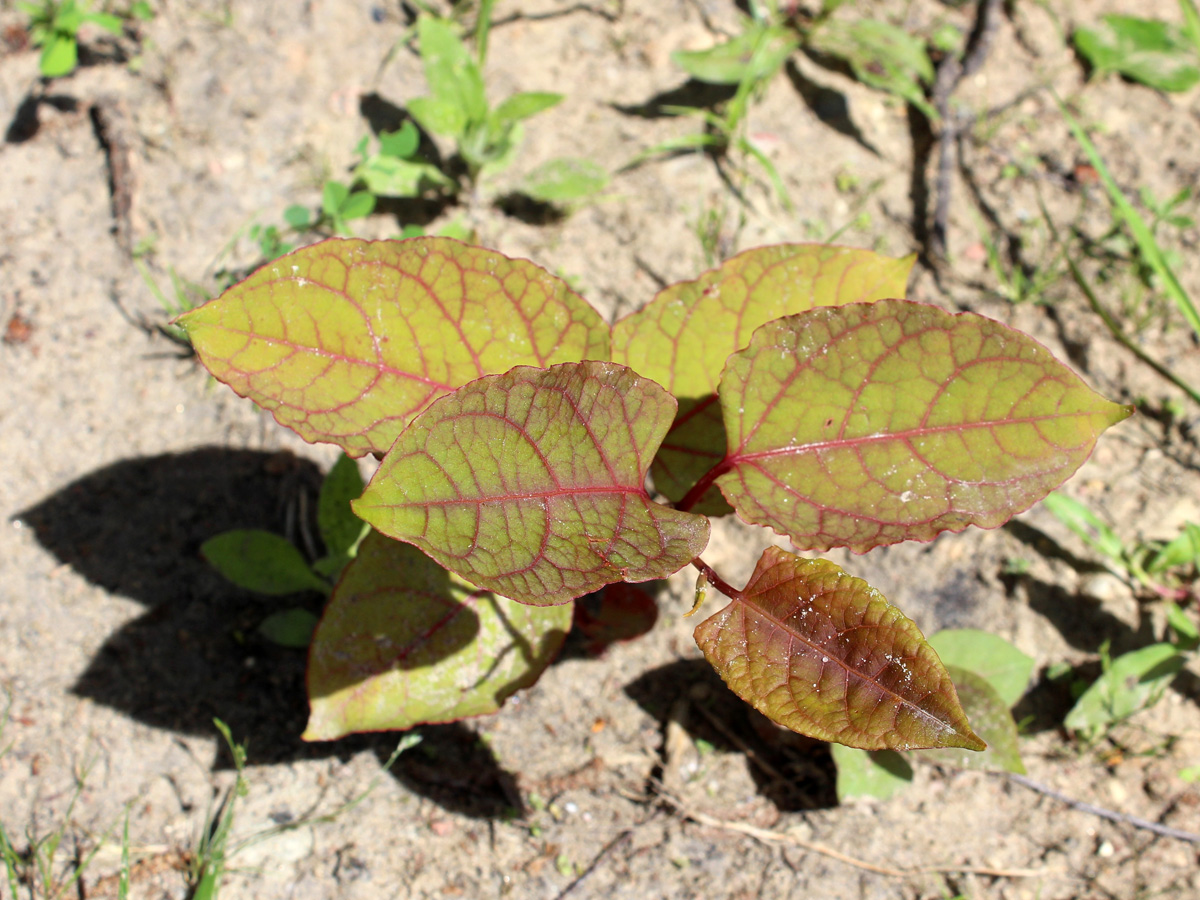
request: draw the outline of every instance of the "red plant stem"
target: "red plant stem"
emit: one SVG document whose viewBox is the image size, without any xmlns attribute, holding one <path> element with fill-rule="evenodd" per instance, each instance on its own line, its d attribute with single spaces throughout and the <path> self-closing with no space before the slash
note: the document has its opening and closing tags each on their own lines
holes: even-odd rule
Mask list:
<svg viewBox="0 0 1200 900">
<path fill-rule="evenodd" d="M 732 587 L 707 564 L 700 557 L 692 559 L 691 564 L 701 572 L 707 579 L 709 584 L 731 599 L 736 600 L 743 600 L 743 592 Z"/>
<path fill-rule="evenodd" d="M 679 510 L 688 511 L 696 504 L 712 485 L 716 479 L 730 469 L 731 465 L 727 456 L 705 473 L 675 506 Z"/>
</svg>

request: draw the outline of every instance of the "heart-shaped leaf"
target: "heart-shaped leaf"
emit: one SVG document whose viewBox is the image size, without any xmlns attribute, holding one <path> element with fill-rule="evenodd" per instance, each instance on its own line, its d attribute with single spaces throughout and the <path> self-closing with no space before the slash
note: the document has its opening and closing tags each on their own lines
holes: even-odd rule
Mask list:
<svg viewBox="0 0 1200 900">
<path fill-rule="evenodd" d="M 1089 455 L 1100 432 L 1133 412 L 1099 396 L 1034 340 L 995 321 L 970 313 L 953 315 L 924 304 L 894 300 L 812 311 L 774 321 L 760 328 L 747 348 L 731 356 L 719 388 L 729 450 L 716 483 L 743 519 L 773 528 L 807 550 L 846 546 L 857 552 L 904 540 L 928 540 L 944 530 L 959 531 L 971 524 L 994 528 L 1037 501 L 1070 476 Z"/>
<path fill-rule="evenodd" d="M 444 238 L 424 237 L 401 241 L 330 240 L 298 250 L 267 265 L 217 299 L 179 318 L 205 367 L 241 395 L 249 397 L 309 441 L 336 443 L 353 456 L 386 452 L 402 429 L 430 400 L 480 376 L 506 371 L 515 365 L 544 365 L 609 356 L 608 329 L 597 313 L 562 280 L 531 263 Z"/>
<path fill-rule="evenodd" d="M 792 244 L 759 248 L 743 252 L 695 280 L 672 285 L 660 292 L 648 306 L 618 322 L 613 330 L 613 359 L 664 385 L 680 402 L 680 413 L 651 470 L 656 489 L 676 503 L 724 453 L 726 441 L 721 416 L 713 398 L 728 355 L 746 346 L 755 329 L 773 319 L 815 308 L 903 296 L 915 256 L 895 260 L 866 250 L 810 244 Z M 714 489 L 694 510 L 716 515 L 730 510 Z"/>
<path fill-rule="evenodd" d="M 695 638 L 705 656 L 735 693 L 778 724 L 809 736 L 867 750 L 954 747 L 981 750 L 986 746 L 970 728 L 948 674 L 916 625 L 863 580 L 850 576 L 827 560 L 808 560 L 771 546 L 763 554 L 748 584 L 730 604 L 695 628 Z"/>
<path fill-rule="evenodd" d="M 484 377 L 431 404 L 400 437 L 353 509 L 382 533 L 412 543 L 468 581 L 521 602 L 542 606 L 563 603 L 611 583 L 644 581 L 673 574 L 701 552 L 708 542 L 708 519 L 651 502 L 644 485 L 647 468 L 674 416 L 676 401 L 658 385 L 613 362 L 564 363 L 546 370 L 519 366 L 503 375 Z"/>
<path fill-rule="evenodd" d="M 572 605 L 543 609 L 522 605 L 471 587 L 412 547 L 371 532 L 344 573 L 313 636 L 309 657 L 308 688 L 311 710 L 305 740 L 331 740 L 351 732 L 409 728 L 418 724 L 450 721 L 496 711 L 515 691 L 533 684 L 560 649 L 571 623 Z"/>
</svg>

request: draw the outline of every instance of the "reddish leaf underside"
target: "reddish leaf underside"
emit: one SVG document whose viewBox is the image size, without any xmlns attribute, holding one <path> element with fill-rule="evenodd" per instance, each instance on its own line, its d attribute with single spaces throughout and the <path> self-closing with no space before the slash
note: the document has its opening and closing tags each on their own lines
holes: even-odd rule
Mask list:
<svg viewBox="0 0 1200 900">
<path fill-rule="evenodd" d="M 331 740 L 353 732 L 402 729 L 425 723 L 445 722 L 496 711 L 512 693 L 535 682 L 560 649 L 571 624 L 571 605 L 547 608 L 530 607 L 471 587 L 412 547 L 371 532 L 334 591 L 309 648 L 308 685 L 311 712 L 305 740 Z"/>
<path fill-rule="evenodd" d="M 484 377 L 431 404 L 399 438 L 358 502 L 354 511 L 384 534 L 410 542 L 470 582 L 526 604 L 561 604 L 613 582 L 644 581 L 672 574 L 700 553 L 708 542 L 708 519 L 652 503 L 644 487 L 646 470 L 673 417 L 677 404 L 660 386 L 615 363 L 567 363 L 547 369 L 518 367 L 503 375 Z"/>
<path fill-rule="evenodd" d="M 714 395 L 728 355 L 746 346 L 754 331 L 769 320 L 815 308 L 903 296 L 915 256 L 895 260 L 866 250 L 810 244 L 791 244 L 758 248 L 741 253 L 693 281 L 678 283 L 663 290 L 644 308 L 618 322 L 613 331 L 613 360 L 631 367 L 668 388 L 680 401 L 679 414 L 650 470 L 657 490 L 674 502 L 678 502 L 698 479 L 724 455 L 726 441 L 720 409 Z M 719 515 L 731 511 L 715 488 L 692 511 Z"/>
<path fill-rule="evenodd" d="M 807 312 L 768 323 L 755 334 L 749 346 L 730 358 L 719 388 L 729 447 L 717 484 L 743 519 L 771 527 L 807 550 L 846 546 L 857 552 L 904 540 L 929 540 L 943 530 L 998 526 L 1057 487 L 1085 461 L 1101 432 L 1132 412 L 1097 395 L 1036 341 L 997 322 L 969 313 L 952 315 L 934 307 L 906 301 L 886 300 Z"/>
<path fill-rule="evenodd" d="M 548 366 L 557 362 L 609 357 L 609 332 L 599 315 L 561 280 L 532 263 L 444 238 L 417 238 L 401 241 L 328 240 L 295 252 L 265 266 L 214 301 L 179 318 L 205 367 L 239 394 L 251 398 L 308 441 L 336 443 L 353 456 L 386 452 L 401 430 L 429 401 L 485 374 L 503 372 L 516 365 Z"/>
<path fill-rule="evenodd" d="M 981 750 L 987 746 L 973 733 L 961 708 L 951 679 L 915 624 L 864 581 L 848 575 L 828 560 L 806 560 L 775 547 L 767 547 L 741 597 L 696 627 L 695 638 L 706 657 L 735 693 L 774 721 L 801 734 L 868 750 L 954 747 Z"/>
</svg>

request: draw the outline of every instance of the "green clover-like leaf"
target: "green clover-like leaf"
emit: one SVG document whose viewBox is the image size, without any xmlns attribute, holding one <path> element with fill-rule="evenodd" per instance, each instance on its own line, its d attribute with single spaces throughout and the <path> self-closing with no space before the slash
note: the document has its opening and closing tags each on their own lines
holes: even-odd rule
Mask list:
<svg viewBox="0 0 1200 900">
<path fill-rule="evenodd" d="M 613 362 L 564 363 L 546 370 L 520 366 L 503 375 L 484 377 L 431 404 L 400 437 L 353 509 L 383 534 L 412 543 L 468 581 L 521 602 L 540 606 L 563 603 L 613 582 L 645 581 L 674 573 L 702 551 L 709 537 L 708 519 L 652 503 L 643 484 L 648 466 L 675 413 L 675 400 L 658 385 Z"/>
<path fill-rule="evenodd" d="M 904 296 L 907 279 L 915 258 L 893 259 L 866 250 L 810 244 L 793 244 L 758 248 L 741 253 L 693 281 L 682 282 L 664 289 L 644 308 L 617 323 L 613 331 L 613 359 L 666 386 L 680 400 L 680 413 L 651 470 L 656 489 L 674 502 L 682 499 L 693 484 L 724 455 L 726 438 L 715 394 L 728 355 L 746 346 L 755 330 L 770 320 L 815 308 Z M 715 490 L 692 509 L 719 515 L 730 510 Z"/>
<path fill-rule="evenodd" d="M 331 740 L 353 732 L 408 728 L 418 724 L 445 722 L 496 711 L 514 692 L 535 682 L 559 650 L 571 625 L 572 605 L 536 609 L 471 587 L 412 547 L 371 532 L 336 587 L 312 639 L 307 675 L 311 712 L 304 740 Z"/>
<path fill-rule="evenodd" d="M 1133 412 L 1099 396 L 1034 340 L 994 321 L 969 313 L 954 315 L 924 304 L 885 299 L 874 303 L 816 310 L 772 322 L 757 331 L 749 347 L 731 357 L 721 383 L 720 396 L 728 438 L 728 454 L 716 483 L 743 519 L 771 527 L 808 550 L 844 546 L 858 552 L 904 540 L 928 540 L 944 530 L 959 531 L 971 524 L 994 528 L 1033 504 L 1070 476 L 1089 455 L 1100 432 Z"/>
<path fill-rule="evenodd" d="M 808 560 L 771 546 L 763 554 L 748 584 L 729 605 L 696 627 L 695 638 L 705 656 L 735 693 L 777 723 L 808 736 L 866 750 L 958 747 L 980 751 L 986 746 L 969 726 L 949 675 L 916 625 L 872 587 L 825 560 Z"/>
<path fill-rule="evenodd" d="M 216 300 L 178 318 L 204 365 L 220 380 L 273 413 L 278 420 L 310 441 L 336 443 L 352 456 L 386 452 L 402 429 L 429 401 L 480 376 L 522 365 L 542 365 L 609 356 L 609 331 L 599 315 L 561 279 L 533 264 L 446 238 L 424 237 L 401 241 L 328 240 L 299 250 L 268 264 Z"/>
</svg>

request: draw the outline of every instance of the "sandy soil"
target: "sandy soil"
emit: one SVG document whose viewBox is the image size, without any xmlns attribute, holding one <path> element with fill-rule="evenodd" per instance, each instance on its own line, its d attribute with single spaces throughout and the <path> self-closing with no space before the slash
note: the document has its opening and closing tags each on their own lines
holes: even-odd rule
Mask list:
<svg viewBox="0 0 1200 900">
<path fill-rule="evenodd" d="M 0 821 L 18 847 L 66 822 L 63 862 L 104 842 L 70 896 L 115 897 L 119 831 L 126 814 L 135 861 L 131 897 L 181 897 L 207 808 L 232 784 L 230 761 L 211 722 L 218 715 L 249 748 L 249 794 L 239 802 L 238 839 L 333 808 L 376 785 L 355 810 L 255 842 L 233 856 L 223 898 L 612 897 L 1106 898 L 1200 896 L 1197 846 L 1106 821 L 994 776 L 918 765 L 912 788 L 886 803 L 837 806 L 828 749 L 764 730 L 700 660 L 685 619 L 686 572 L 671 581 L 653 634 L 594 659 L 575 648 L 495 717 L 420 730 L 424 741 L 381 777 L 396 734 L 304 745 L 303 654 L 266 644 L 253 629 L 276 605 L 230 588 L 197 557 L 200 542 L 231 526 L 287 530 L 312 499 L 331 452 L 302 444 L 207 377 L 149 324 L 165 320 L 127 249 L 151 241 L 147 267 L 165 285 L 169 269 L 212 287 L 218 267 L 252 265 L 255 248 L 239 234 L 297 202 L 318 205 L 321 179 L 347 170 L 356 141 L 424 87 L 418 58 L 405 50 L 381 65 L 405 25 L 397 4 L 322 0 L 163 0 L 137 42 L 93 39 L 76 75 L 40 84 L 36 52 L 14 46 L 0 58 L 0 325 L 0 447 L 0 685 L 13 701 L 0 743 Z M 1031 332 L 1113 399 L 1144 402 L 1144 413 L 1113 430 L 1067 489 L 1110 520 L 1125 540 L 1169 537 L 1200 514 L 1199 410 L 1168 419 L 1163 403 L 1181 394 L 1113 342 L 1066 277 L 1050 281 L 1040 303 L 1010 304 L 984 260 L 983 229 L 1013 237 L 1012 252 L 1030 267 L 1046 262 L 1039 201 L 1060 228 L 1100 237 L 1110 221 L 1102 190 L 1075 171 L 1081 161 L 1047 88 L 1076 101 L 1122 185 L 1167 197 L 1200 175 L 1198 92 L 1169 97 L 1115 79 L 1089 85 L 1063 34 L 1113 10 L 1176 19 L 1176 3 L 1012 3 L 982 71 L 963 82 L 955 101 L 978 118 L 961 142 L 944 267 L 918 266 L 909 296 L 986 313 Z M 750 133 L 777 165 L 798 208 L 789 213 L 754 179 L 741 206 L 708 157 L 682 156 L 616 175 L 608 196 L 556 222 L 527 222 L 489 206 L 416 210 L 436 224 L 468 215 L 482 243 L 568 275 L 612 317 L 648 301 L 660 281 L 692 277 L 706 266 L 695 223 L 715 214 L 725 252 L 771 242 L 829 238 L 898 255 L 923 248 L 934 171 L 926 128 L 896 102 L 800 55 L 752 109 Z M 1089 551 L 1038 508 L 1010 527 L 836 560 L 870 580 L 925 628 L 986 627 L 1035 657 L 1039 674 L 1016 714 L 1027 721 L 1022 750 L 1032 778 L 1081 800 L 1193 832 L 1200 831 L 1200 789 L 1177 776 L 1200 761 L 1200 669 L 1193 663 L 1160 703 L 1090 751 L 1068 741 L 1058 727 L 1072 700 L 1046 668 L 1064 662 L 1094 673 L 1103 640 L 1119 653 L 1162 636 L 1162 605 L 1103 574 Z M 502 0 L 487 73 L 491 91 L 563 89 L 568 102 L 530 123 L 525 149 L 495 191 L 553 155 L 588 155 L 613 168 L 653 143 L 697 127 L 654 112 L 656 98 L 685 84 L 668 53 L 714 42 L 713 27 L 735 29 L 735 6 L 722 0 L 628 0 L 621 6 Z M 1138 340 L 1183 377 L 1200 384 L 1200 354 L 1177 315 L 1152 309 Z M 706 558 L 740 584 L 767 538 L 724 521 Z M 967 29 L 973 10 L 921 1 L 865 4 L 922 29 L 940 18 Z M 1183 283 L 1200 296 L 1195 230 L 1164 236 L 1181 255 Z M 703 825 L 647 794 L 655 778 L 664 782 Z M 362 224 L 365 237 L 396 234 L 397 220 L 381 214 Z M 815 850 L 814 844 L 909 875 L 884 874 Z M 1101 287 L 1115 309 L 1127 282 Z M 23 20 L 4 2 L 0 27 Z"/>
</svg>

